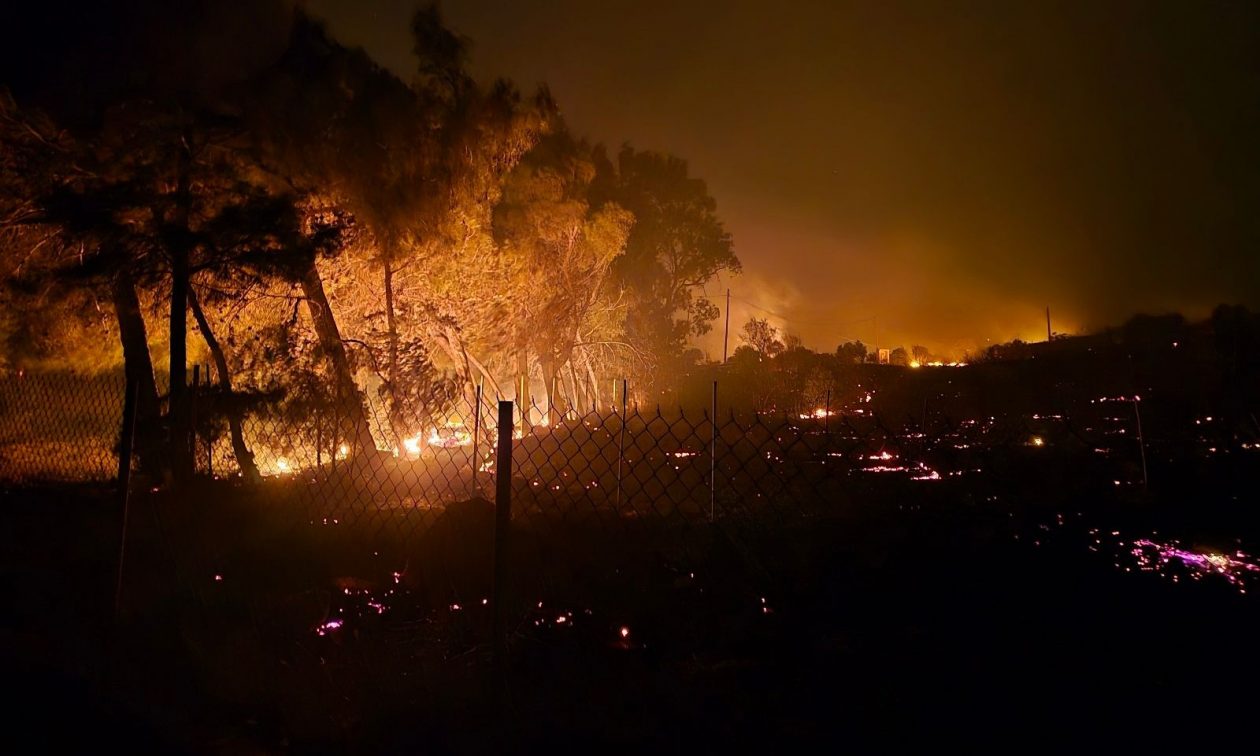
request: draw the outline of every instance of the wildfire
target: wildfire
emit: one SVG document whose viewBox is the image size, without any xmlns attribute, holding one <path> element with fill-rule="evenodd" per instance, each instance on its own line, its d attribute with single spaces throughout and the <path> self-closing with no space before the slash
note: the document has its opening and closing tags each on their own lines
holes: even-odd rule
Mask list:
<svg viewBox="0 0 1260 756">
<path fill-rule="evenodd" d="M 331 619 L 316 627 L 316 633 L 320 636 L 325 636 L 332 632 L 339 630 L 343 625 L 343 621 L 339 619 Z"/>
<path fill-rule="evenodd" d="M 472 444 L 472 434 L 466 430 L 461 424 L 449 424 L 444 428 L 433 428 L 427 439 L 429 446 L 437 448 L 453 448 Z"/>
<path fill-rule="evenodd" d="M 1245 592 L 1245 579 L 1260 575 L 1260 566 L 1246 554 L 1240 551 L 1231 556 L 1227 554 L 1196 551 L 1181 548 L 1176 542 L 1161 543 L 1148 539 L 1139 539 L 1132 542 L 1131 553 L 1141 571 L 1164 573 L 1169 565 L 1177 563 L 1189 569 L 1191 577 L 1196 580 L 1208 575 L 1220 576 L 1241 592 Z M 1171 578 L 1176 581 L 1177 577 L 1174 573 Z"/>
</svg>

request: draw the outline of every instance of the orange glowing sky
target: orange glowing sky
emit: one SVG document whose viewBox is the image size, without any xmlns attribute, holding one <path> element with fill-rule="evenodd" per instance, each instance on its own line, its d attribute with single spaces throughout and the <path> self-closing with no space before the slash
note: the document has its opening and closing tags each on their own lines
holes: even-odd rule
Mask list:
<svg viewBox="0 0 1260 756">
<path fill-rule="evenodd" d="M 883 346 L 920 343 L 951 354 L 993 340 L 1044 338 L 1044 306 L 1053 308 L 1056 330 L 1071 331 L 1114 323 L 1139 310 L 1205 314 L 1216 302 L 1260 303 L 1260 223 L 1255 214 L 1260 188 L 1260 27 L 1255 6 L 1200 3 L 891 3 L 608 0 L 495 3 L 488 0 L 451 0 L 443 8 L 451 24 L 474 40 L 473 69 L 481 77 L 504 74 L 525 87 L 546 81 L 574 130 L 615 146 L 622 142 L 679 153 L 710 183 L 747 273 L 713 288 L 717 296 L 728 283 L 739 299 L 732 315 L 733 329 L 751 313 L 761 313 L 820 350 L 852 337 Z M 333 33 L 404 74 L 410 67 L 406 20 L 414 3 L 311 0 L 309 10 L 328 19 Z M 703 344 L 721 353 L 720 339 Z"/>
</svg>

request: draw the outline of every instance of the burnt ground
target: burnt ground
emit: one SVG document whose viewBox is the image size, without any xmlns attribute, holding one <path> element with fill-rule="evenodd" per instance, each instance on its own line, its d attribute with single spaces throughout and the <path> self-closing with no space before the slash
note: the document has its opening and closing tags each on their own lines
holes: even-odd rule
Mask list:
<svg viewBox="0 0 1260 756">
<path fill-rule="evenodd" d="M 1197 493 L 1211 524 L 1194 533 L 1183 501 L 1074 491 L 1068 501 L 1040 482 L 996 500 L 978 500 L 960 489 L 889 484 L 853 492 L 811 513 L 718 527 L 636 523 L 615 533 L 579 522 L 542 529 L 521 522 L 514 533 L 510 654 L 501 674 L 492 665 L 488 598 L 489 504 L 458 506 L 415 543 L 345 527 L 293 527 L 287 518 L 257 516 L 260 501 L 210 483 L 192 496 L 141 495 L 133 501 L 121 609 L 113 613 L 119 517 L 109 489 L 53 488 L 5 492 L 0 579 L 5 598 L 0 646 L 12 699 L 5 731 L 26 750 L 80 751 L 118 743 L 140 750 L 201 753 L 311 753 L 573 751 L 582 748 L 704 752 L 756 746 L 785 750 L 848 747 L 879 750 L 960 743 L 1014 748 L 1228 742 L 1230 733 L 1246 732 L 1258 701 L 1260 597 L 1217 575 L 1200 578 L 1176 562 L 1152 573 L 1137 568 L 1123 539 L 1180 529 L 1187 543 L 1234 549 L 1221 524 L 1247 504 L 1207 487 Z"/>
</svg>

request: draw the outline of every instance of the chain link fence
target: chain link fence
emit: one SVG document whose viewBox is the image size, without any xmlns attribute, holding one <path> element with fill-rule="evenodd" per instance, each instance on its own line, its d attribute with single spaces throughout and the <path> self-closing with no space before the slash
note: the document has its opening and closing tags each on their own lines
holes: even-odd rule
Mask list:
<svg viewBox="0 0 1260 756">
<path fill-rule="evenodd" d="M 1094 396 L 1042 412 L 957 416 L 945 401 L 915 402 L 916 412 L 896 416 L 867 391 L 844 403 L 759 414 L 725 407 L 719 382 L 707 407 L 668 410 L 633 406 L 511 406 L 510 468 L 499 458 L 499 398 L 471 393 L 395 416 L 362 396 L 300 401 L 259 395 L 241 403 L 203 384 L 192 392 L 196 476 L 183 488 L 171 486 L 142 436 L 168 437 L 164 420 L 137 429 L 129 518 L 120 517 L 106 486 L 117 474 L 125 388 L 122 375 L 11 374 L 0 377 L 0 485 L 34 510 L 48 510 L 46 491 L 81 491 L 83 518 L 99 511 L 76 550 L 104 540 L 102 564 L 118 564 L 116 606 L 148 659 L 154 652 L 144 639 L 179 629 L 181 660 L 213 695 L 268 711 L 288 737 L 323 744 L 355 731 L 389 731 L 399 722 L 474 738 L 487 724 L 478 707 L 491 687 L 510 688 L 520 729 L 569 727 L 562 712 L 599 710 L 605 731 L 634 731 L 643 702 L 634 691 L 656 690 L 655 677 L 623 688 L 607 683 L 624 674 L 665 675 L 703 701 L 724 670 L 775 631 L 778 615 L 839 583 L 849 600 L 860 601 L 868 581 L 894 567 L 907 547 L 929 552 L 915 563 L 945 561 L 980 542 L 1048 548 L 1054 533 L 1077 527 L 1097 549 L 1114 529 L 1101 511 L 1119 501 L 1139 516 L 1149 506 L 1148 487 L 1201 501 L 1204 481 L 1248 481 L 1260 450 L 1254 426 L 1199 411 L 1175 415 L 1149 396 Z M 684 719 L 694 714 L 680 697 L 651 703 Z M 495 518 L 505 489 L 512 504 L 508 527 Z M 513 661 L 507 674 L 490 673 L 504 647 Z M 869 604 L 882 612 L 899 605 L 892 597 Z M 668 673 L 648 659 L 674 659 Z"/>
<path fill-rule="evenodd" d="M 591 518 L 606 525 L 642 518 L 699 522 L 822 505 L 839 491 L 874 478 L 924 485 L 1020 474 L 1028 464 L 1047 466 L 1070 460 L 1075 477 L 1092 476 L 1121 487 L 1144 486 L 1146 457 L 1166 448 L 1194 445 L 1209 454 L 1252 451 L 1256 439 L 1207 416 L 1176 435 L 1142 435 L 1140 400 L 1135 397 L 1101 397 L 1069 413 L 955 418 L 928 412 L 896 421 L 871 412 L 869 394 L 852 407 L 819 407 L 802 412 L 756 413 L 723 409 L 717 383 L 712 406 L 695 410 L 623 407 L 514 407 L 514 510 L 523 517 Z M 282 406 L 259 400 L 244 411 L 207 385 L 193 389 L 193 451 L 198 477 L 261 487 L 308 522 L 401 519 L 411 530 L 452 502 L 490 496 L 496 475 L 497 399 L 477 392 L 430 407 L 422 414 L 390 418 L 372 403 L 354 399 Z M 10 484 L 49 482 L 101 482 L 116 478 L 125 388 L 121 374 L 15 373 L 0 378 L 0 480 Z M 169 431 L 160 420 L 136 432 L 164 438 Z"/>
</svg>

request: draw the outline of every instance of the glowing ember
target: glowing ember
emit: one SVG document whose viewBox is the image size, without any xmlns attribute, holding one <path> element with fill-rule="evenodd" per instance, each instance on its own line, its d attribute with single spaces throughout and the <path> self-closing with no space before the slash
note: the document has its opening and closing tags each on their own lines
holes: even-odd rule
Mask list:
<svg viewBox="0 0 1260 756">
<path fill-rule="evenodd" d="M 281 457 L 276 459 L 275 464 L 275 468 L 279 474 L 285 474 L 290 473 L 293 469 L 289 461 L 285 458 Z"/>
<path fill-rule="evenodd" d="M 1139 570 L 1150 572 L 1156 572 L 1166 575 L 1168 568 L 1179 565 L 1189 569 L 1191 578 L 1197 580 L 1209 575 L 1218 575 L 1245 594 L 1245 578 L 1260 574 L 1260 565 L 1245 553 L 1238 551 L 1232 556 L 1221 553 L 1203 552 L 1184 549 L 1175 542 L 1161 543 L 1147 539 L 1139 539 L 1132 543 L 1131 554 L 1135 559 Z M 1172 574 L 1173 581 L 1177 581 L 1177 574 Z"/>
<path fill-rule="evenodd" d="M 332 632 L 341 629 L 344 623 L 339 619 L 331 619 L 318 626 L 316 630 L 317 635 L 321 636 L 325 636 Z"/>
</svg>

